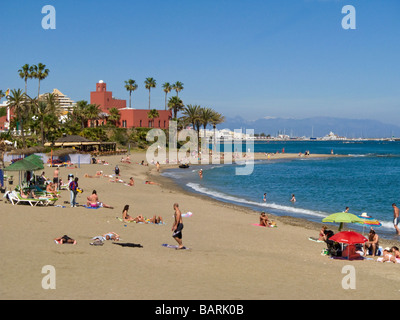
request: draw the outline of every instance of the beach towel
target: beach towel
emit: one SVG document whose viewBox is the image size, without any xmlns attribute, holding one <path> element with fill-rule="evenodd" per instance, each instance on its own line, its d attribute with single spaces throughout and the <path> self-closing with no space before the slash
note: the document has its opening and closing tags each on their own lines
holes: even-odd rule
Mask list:
<svg viewBox="0 0 400 320">
<path fill-rule="evenodd" d="M 162 244 L 162 246 L 167 248 L 178 249 L 178 246 L 176 245 Z M 189 248 L 185 247 L 182 248 L 182 249 L 179 250 L 189 250 Z"/>
<path fill-rule="evenodd" d="M 94 207 L 85 205 L 82 207 L 89 209 L 97 209 L 102 208 L 100 206 Z"/>
<path fill-rule="evenodd" d="M 259 223 L 254 223 L 251 225 L 262 227 L 266 227 L 264 225 L 260 225 Z M 272 228 L 277 227 L 277 225 L 269 225 L 268 227 Z"/>
<path fill-rule="evenodd" d="M 322 243 L 325 241 L 321 240 L 317 239 L 319 238 L 312 237 L 307 238 L 311 241 L 318 242 L 318 243 Z"/>
</svg>

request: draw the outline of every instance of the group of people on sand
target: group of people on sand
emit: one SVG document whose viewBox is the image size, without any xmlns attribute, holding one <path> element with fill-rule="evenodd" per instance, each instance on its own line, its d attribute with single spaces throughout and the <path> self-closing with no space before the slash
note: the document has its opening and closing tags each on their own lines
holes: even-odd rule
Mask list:
<svg viewBox="0 0 400 320">
<path fill-rule="evenodd" d="M 171 230 L 173 232 L 172 236 L 176 241 L 179 245 L 175 249 L 187 249 L 183 246 L 182 239 L 182 233 L 183 227 L 182 214 L 179 208 L 179 204 L 175 202 L 173 206 L 174 212 L 174 223 Z M 161 224 L 163 223 L 163 219 L 159 216 L 155 216 L 151 219 L 145 219 L 140 215 L 133 219 L 128 213 L 129 209 L 129 205 L 125 205 L 122 213 L 122 217 L 123 221 L 128 222 L 134 221 L 139 222 Z M 103 241 L 110 240 L 115 241 L 119 241 L 120 237 L 117 233 L 113 232 L 109 232 L 98 237 L 96 236 L 91 239 L 94 240 L 90 245 L 102 245 Z M 72 244 L 74 245 L 78 242 L 66 235 L 53 239 L 58 244 Z"/>
<path fill-rule="evenodd" d="M 158 216 L 154 215 L 153 218 L 147 219 L 145 218 L 141 215 L 139 215 L 134 218 L 128 214 L 129 209 L 129 205 L 125 205 L 125 206 L 122 213 L 122 220 L 125 222 L 145 223 L 162 224 L 163 224 L 163 220 L 161 216 Z"/>
</svg>

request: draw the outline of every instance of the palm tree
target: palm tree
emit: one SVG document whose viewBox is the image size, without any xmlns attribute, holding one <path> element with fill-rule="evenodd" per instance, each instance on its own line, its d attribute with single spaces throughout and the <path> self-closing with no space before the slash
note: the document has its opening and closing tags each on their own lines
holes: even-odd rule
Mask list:
<svg viewBox="0 0 400 320">
<path fill-rule="evenodd" d="M 159 117 L 159 112 L 155 109 L 153 109 L 148 112 L 148 117 L 150 120 L 150 124 L 152 124 L 148 127 L 154 127 L 154 119 Z"/>
<path fill-rule="evenodd" d="M 201 118 L 201 106 L 197 105 L 187 105 L 183 110 L 183 118 L 186 123 L 188 123 L 192 124 L 193 128 L 193 129 L 197 131 L 197 139 L 198 143 L 197 146 L 200 151 L 199 146 L 200 146 L 199 139 L 200 134 Z"/>
<path fill-rule="evenodd" d="M 50 71 L 48 70 L 50 69 L 46 69 L 46 65 L 40 63 L 36 66 L 35 64 L 33 67 L 33 78 L 38 79 L 38 97 L 37 95 L 38 99 L 40 95 L 40 84 L 41 80 L 44 80 L 48 75 Z"/>
<path fill-rule="evenodd" d="M 156 80 L 152 78 L 148 77 L 150 78 L 146 78 L 145 83 L 145 88 L 149 90 L 149 111 L 150 109 L 150 94 L 151 88 L 155 88 L 156 86 Z"/>
<path fill-rule="evenodd" d="M 27 97 L 25 93 L 20 89 L 15 90 L 14 88 L 12 91 L 11 89 L 11 94 L 8 98 L 8 104 L 10 109 L 13 110 L 18 119 L 21 131 L 21 132 L 23 147 L 26 147 L 24 131 L 23 127 L 24 121 L 29 111 L 29 108 L 27 102 Z"/>
<path fill-rule="evenodd" d="M 174 116 L 172 117 L 175 119 L 177 119 L 177 113 L 182 110 L 183 110 L 184 106 L 183 102 L 182 101 L 179 97 L 175 96 L 174 96 L 170 98 L 168 104 L 168 108 L 173 111 Z"/>
<path fill-rule="evenodd" d="M 110 108 L 109 110 L 110 116 L 109 114 L 108 121 L 109 121 L 113 124 L 111 125 L 117 126 L 121 117 L 121 115 L 118 109 L 118 108 L 113 107 L 115 108 Z"/>
<path fill-rule="evenodd" d="M 74 122 L 79 122 L 81 125 L 81 129 L 83 129 L 87 127 L 87 123 L 88 121 L 86 113 L 86 111 L 88 107 L 88 102 L 84 100 L 81 100 L 76 102 L 76 105 L 73 110 L 71 115 Z"/>
<path fill-rule="evenodd" d="M 54 121 L 54 119 L 58 119 L 61 114 L 61 110 L 59 107 L 59 103 L 56 98 L 55 94 L 50 93 L 46 95 L 44 99 L 30 99 L 31 106 L 33 107 L 34 113 L 40 121 L 41 137 L 41 142 L 43 146 L 46 139 L 46 133 L 48 133 L 50 127 L 58 125 L 58 121 Z"/>
<path fill-rule="evenodd" d="M 33 74 L 34 70 L 33 66 L 29 66 L 29 64 L 24 64 L 18 71 L 20 78 L 24 79 L 25 83 L 25 95 L 27 92 L 27 80 L 33 78 Z"/>
<path fill-rule="evenodd" d="M 172 87 L 169 82 L 167 82 L 163 84 L 163 90 L 165 93 L 165 110 L 167 110 L 167 97 L 168 93 L 172 91 L 173 88 Z"/>
<path fill-rule="evenodd" d="M 5 97 L 5 94 L 3 90 L 0 90 L 0 102 L 2 98 Z"/>
<path fill-rule="evenodd" d="M 183 85 L 185 85 L 181 82 L 177 81 L 174 85 L 173 83 L 172 89 L 176 91 L 178 97 L 178 93 L 184 89 Z"/>
<path fill-rule="evenodd" d="M 93 104 L 89 104 L 84 112 L 88 121 L 95 121 L 99 119 L 100 117 L 101 110 L 99 105 Z"/>
<path fill-rule="evenodd" d="M 210 122 L 213 126 L 214 134 L 214 149 L 215 151 L 216 137 L 216 126 L 219 124 L 224 122 L 225 121 L 225 117 L 221 114 L 215 111 L 213 111 L 213 115 L 210 121 Z"/>
<path fill-rule="evenodd" d="M 138 86 L 135 81 L 135 80 L 130 79 L 127 81 L 125 81 L 125 87 L 128 92 L 129 90 L 129 96 L 130 94 L 129 101 L 129 108 L 131 108 L 131 96 L 132 92 L 136 90 L 138 87 Z"/>
<path fill-rule="evenodd" d="M 200 121 L 203 126 L 204 130 L 203 137 L 206 138 L 206 127 L 210 124 L 214 114 L 214 111 L 210 108 L 202 108 L 200 111 Z"/>
</svg>

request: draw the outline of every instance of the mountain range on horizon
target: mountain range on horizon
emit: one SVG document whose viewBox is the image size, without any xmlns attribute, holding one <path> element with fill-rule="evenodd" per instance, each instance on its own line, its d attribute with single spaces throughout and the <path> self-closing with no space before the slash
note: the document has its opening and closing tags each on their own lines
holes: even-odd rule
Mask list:
<svg viewBox="0 0 400 320">
<path fill-rule="evenodd" d="M 226 128 L 232 130 L 241 129 L 244 134 L 246 130 L 253 129 L 255 134 L 259 134 L 263 133 L 274 137 L 280 134 L 285 134 L 291 137 L 322 137 L 332 132 L 337 135 L 344 137 L 353 139 L 362 138 L 383 138 L 400 137 L 400 126 L 380 122 L 380 121 L 368 119 L 355 119 L 328 117 L 313 117 L 301 119 L 273 118 L 268 117 L 255 120 L 246 120 L 239 116 L 233 117 L 225 117 L 225 122 L 217 126 L 218 129 L 224 129 Z"/>
</svg>

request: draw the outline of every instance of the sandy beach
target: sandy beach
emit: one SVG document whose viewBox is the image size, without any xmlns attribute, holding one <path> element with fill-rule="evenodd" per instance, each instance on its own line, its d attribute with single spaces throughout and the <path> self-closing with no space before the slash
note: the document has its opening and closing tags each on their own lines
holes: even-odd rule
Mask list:
<svg viewBox="0 0 400 320">
<path fill-rule="evenodd" d="M 63 191 L 57 204 L 65 207 L 32 207 L 25 205 L 13 205 L 0 200 L 1 215 L 0 220 L 1 235 L 0 290 L 1 299 L 27 299 L 42 300 L 47 299 L 176 300 L 221 300 L 316 299 L 400 299 L 399 264 L 379 263 L 375 259 L 360 261 L 335 260 L 320 254 L 327 245 L 308 240 L 310 236 L 316 237 L 322 224 L 316 224 L 288 217 L 270 217 L 277 222 L 277 228 L 265 228 L 251 225 L 258 222 L 259 212 L 223 203 L 201 196 L 185 192 L 157 172 L 155 166 L 145 166 L 138 164 L 145 159 L 145 153 L 132 153 L 130 164 L 120 162 L 121 156 L 102 157 L 110 164 L 82 165 L 78 168 L 60 168 L 60 175 L 65 181 L 70 173 L 79 178 L 79 186 L 85 191 L 76 199 L 80 206 L 73 208 L 63 202 L 69 200 L 69 191 Z M 182 213 L 193 212 L 192 216 L 184 218 L 183 243 L 190 250 L 177 250 L 166 248 L 162 244 L 176 244 L 172 237 L 173 207 L 174 202 L 179 203 Z M 126 204 L 130 205 L 129 214 L 134 217 L 141 214 L 145 217 L 163 216 L 165 225 L 126 223 L 119 220 Z M 144 247 L 125 247 L 106 241 L 103 246 L 91 246 L 92 238 L 112 231 L 120 235 L 120 243 L 130 243 L 139 244 Z M 119 166 L 122 179 L 127 183 L 132 176 L 135 182 L 133 187 L 109 181 L 107 177 L 85 178 L 85 174 L 94 175 L 101 170 L 106 174 L 113 174 L 115 165 Z M 42 281 L 46 274 L 42 273 L 42 267 L 52 265 L 56 273 L 56 289 L 46 289 L 42 288 Z M 88 209 L 82 206 L 93 189 L 97 190 L 99 200 L 115 208 Z M 348 272 L 341 273 L 345 266 L 354 266 L 356 289 L 344 289 L 342 283 Z M 52 239 L 66 235 L 77 240 L 77 245 L 58 245 Z M 54 168 L 45 167 L 46 176 L 52 178 Z M 146 179 L 157 182 L 162 185 L 145 184 Z M 170 166 L 162 165 L 161 169 L 166 170 Z"/>
</svg>

